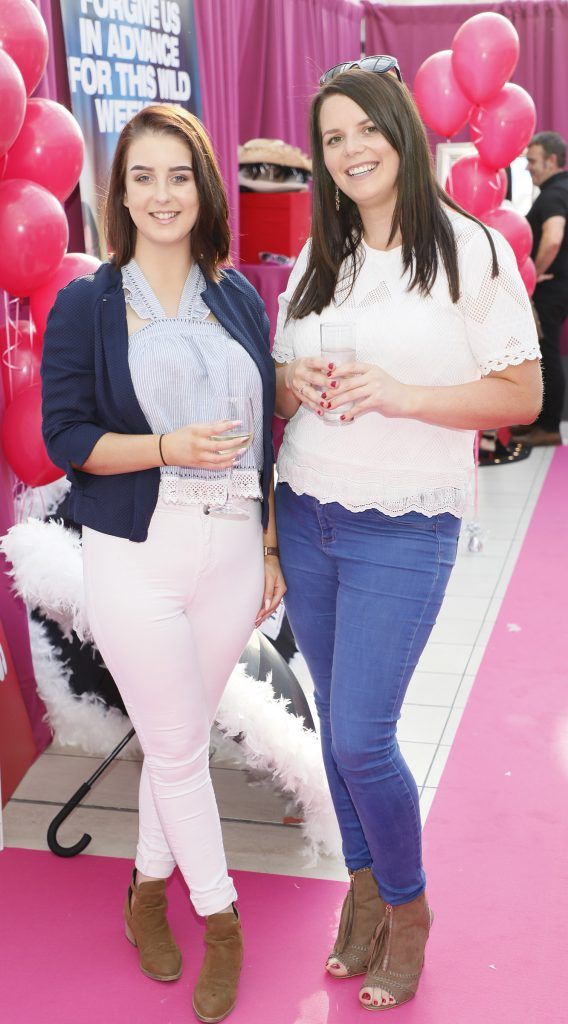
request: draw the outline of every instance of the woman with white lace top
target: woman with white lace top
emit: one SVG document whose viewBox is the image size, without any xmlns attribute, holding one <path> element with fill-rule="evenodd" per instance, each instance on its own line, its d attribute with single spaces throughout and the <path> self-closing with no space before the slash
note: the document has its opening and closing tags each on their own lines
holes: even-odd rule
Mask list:
<svg viewBox="0 0 568 1024">
<path fill-rule="evenodd" d="M 277 414 L 288 421 L 279 458 L 276 498 L 282 564 L 288 587 L 286 605 L 290 623 L 313 676 L 325 765 L 351 879 L 334 948 L 326 961 L 327 971 L 336 978 L 367 974 L 358 999 L 369 1010 L 389 1009 L 412 998 L 418 985 L 431 918 L 425 893 L 417 787 L 397 744 L 396 729 L 406 689 L 438 614 L 454 561 L 460 524 L 473 467 L 473 444 L 476 429 L 536 418 L 542 400 L 538 341 L 526 292 L 508 243 L 454 205 L 435 181 L 425 132 L 394 58 L 381 55 L 339 65 L 325 74 L 312 104 L 311 125 L 314 182 L 312 237 L 299 257 L 283 296 L 273 354 L 277 364 Z M 320 327 L 345 324 L 355 331 L 356 359 L 342 366 L 320 356 Z M 335 422 L 326 422 L 325 413 L 336 411 Z"/>
<path fill-rule="evenodd" d="M 186 881 L 196 912 L 207 917 L 207 953 L 192 1000 L 200 1020 L 221 1021 L 234 1006 L 242 958 L 242 938 L 233 882 L 228 873 L 208 761 L 210 728 L 226 682 L 254 628 L 276 608 L 286 590 L 279 564 L 273 505 L 271 420 L 274 406 L 274 369 L 269 350 L 268 320 L 256 291 L 228 264 L 230 239 L 225 191 L 207 135 L 196 117 L 175 107 L 153 106 L 140 111 L 123 129 L 113 161 L 106 212 L 106 234 L 112 257 L 93 275 L 73 282 L 58 295 L 45 333 L 43 365 L 43 433 L 52 460 L 65 468 L 71 481 L 70 512 L 82 526 L 86 601 L 93 636 L 117 684 L 144 751 L 136 864 L 125 907 L 126 936 L 138 948 L 141 970 L 155 980 L 172 981 L 181 975 L 181 954 L 166 921 L 165 883 L 177 863 Z M 252 443 L 243 447 L 244 422 L 219 416 L 219 403 L 230 397 L 250 402 Z M 211 515 L 228 495 L 234 508 L 231 515 Z"/>
</svg>

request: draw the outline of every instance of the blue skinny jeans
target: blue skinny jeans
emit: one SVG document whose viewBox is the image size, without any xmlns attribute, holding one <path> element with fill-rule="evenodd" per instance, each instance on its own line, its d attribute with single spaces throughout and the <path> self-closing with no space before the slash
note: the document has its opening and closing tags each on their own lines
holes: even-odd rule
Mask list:
<svg viewBox="0 0 568 1024">
<path fill-rule="evenodd" d="M 414 512 L 392 518 L 376 510 L 353 513 L 336 503 L 321 504 L 312 496 L 295 494 L 287 484 L 279 483 L 275 492 L 281 562 L 288 588 L 285 603 L 292 630 L 312 676 L 319 719 L 324 764 L 340 828 L 346 865 L 351 871 L 371 866 L 383 900 L 396 906 L 415 899 L 426 887 L 422 859 L 419 801 L 417 785 L 398 747 L 396 728 L 407 687 L 436 620 L 455 559 L 460 521 L 448 512 L 430 518 Z"/>
</svg>

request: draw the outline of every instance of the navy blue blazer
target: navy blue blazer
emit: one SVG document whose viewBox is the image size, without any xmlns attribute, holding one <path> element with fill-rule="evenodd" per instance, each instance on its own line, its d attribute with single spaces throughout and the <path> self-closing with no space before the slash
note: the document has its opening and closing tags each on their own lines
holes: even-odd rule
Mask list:
<svg viewBox="0 0 568 1024">
<path fill-rule="evenodd" d="M 107 261 L 93 274 L 75 280 L 59 292 L 46 326 L 41 370 L 43 385 L 43 437 L 51 460 L 65 471 L 71 483 L 69 513 L 76 522 L 108 534 L 144 542 L 157 500 L 160 477 L 160 468 L 103 476 L 91 474 L 72 467 L 83 464 L 101 436 L 107 432 L 142 434 L 152 432 L 137 400 L 129 370 L 126 308 L 120 271 Z M 264 528 L 268 521 L 268 492 L 273 473 L 274 460 L 271 430 L 275 396 L 275 373 L 269 347 L 269 321 L 258 293 L 239 272 L 225 268 L 218 283 L 209 282 L 202 298 L 228 333 L 245 348 L 259 369 L 263 391 L 264 463 L 262 477 Z"/>
</svg>

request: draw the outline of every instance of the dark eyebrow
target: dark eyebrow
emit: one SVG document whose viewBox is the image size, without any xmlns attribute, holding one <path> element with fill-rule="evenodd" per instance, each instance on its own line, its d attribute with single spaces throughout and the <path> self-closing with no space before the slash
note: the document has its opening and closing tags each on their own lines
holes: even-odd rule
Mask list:
<svg viewBox="0 0 568 1024">
<path fill-rule="evenodd" d="M 357 127 L 362 126 L 368 123 L 375 124 L 370 117 L 367 117 L 357 123 Z M 334 129 L 330 129 L 322 134 L 322 138 L 329 134 L 334 134 L 340 131 L 340 129 L 336 128 Z"/>
<path fill-rule="evenodd" d="M 155 168 L 142 165 L 133 165 L 130 169 L 130 171 L 153 171 Z M 178 171 L 191 171 L 192 167 L 188 165 L 182 165 L 178 166 L 169 168 L 169 172 Z"/>
</svg>

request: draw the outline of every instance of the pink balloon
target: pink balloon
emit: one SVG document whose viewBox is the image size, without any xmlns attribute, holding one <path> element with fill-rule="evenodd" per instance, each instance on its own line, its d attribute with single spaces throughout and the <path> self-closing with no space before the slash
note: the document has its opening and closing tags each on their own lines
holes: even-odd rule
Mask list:
<svg viewBox="0 0 568 1024">
<path fill-rule="evenodd" d="M 507 186 L 507 179 L 504 171 L 495 172 L 487 168 L 477 156 L 467 156 L 461 158 L 454 163 L 447 178 L 445 188 L 449 195 L 467 211 L 478 217 L 499 206 L 505 197 Z"/>
<path fill-rule="evenodd" d="M 40 380 L 41 346 L 37 344 L 35 332 L 31 334 L 29 321 L 19 321 L 17 333 L 14 326 L 7 331 L 5 325 L 0 327 L 0 370 L 5 398 L 10 401 L 25 388 Z"/>
<path fill-rule="evenodd" d="M 535 265 L 532 259 L 529 256 L 519 268 L 519 271 L 528 293 L 529 297 L 533 295 L 537 281 L 537 277 Z"/>
<path fill-rule="evenodd" d="M 461 129 L 466 122 L 472 105 L 470 100 L 463 93 L 455 77 L 452 67 L 452 50 L 445 50 L 434 54 L 425 60 L 418 70 L 414 82 L 414 97 L 422 118 L 427 125 L 444 137 L 449 138 Z"/>
<path fill-rule="evenodd" d="M 457 80 L 466 96 L 477 105 L 482 104 L 497 94 L 512 75 L 519 57 L 519 37 L 514 27 L 508 19 L 499 14 L 491 12 L 484 12 L 471 17 L 459 28 L 452 42 L 452 65 Z"/>
<path fill-rule="evenodd" d="M 47 28 L 35 4 L 30 0 L 3 0 L 0 4 L 0 48 L 10 55 L 18 67 L 24 79 L 27 96 L 31 95 L 42 77 L 47 61 L 49 44 Z"/>
<path fill-rule="evenodd" d="M 489 226 L 501 232 L 513 249 L 519 267 L 525 262 L 530 255 L 532 249 L 533 239 L 532 231 L 527 219 L 514 210 L 506 207 L 502 207 L 497 209 L 491 210 L 484 214 L 482 219 Z"/>
<path fill-rule="evenodd" d="M 1 431 L 2 446 L 6 460 L 21 481 L 30 487 L 43 486 L 63 476 L 63 470 L 53 464 L 49 458 L 42 438 L 41 383 L 35 383 L 18 394 L 5 410 Z"/>
<path fill-rule="evenodd" d="M 43 336 L 48 316 L 59 290 L 78 277 L 94 273 L 100 265 L 100 261 L 94 257 L 81 253 L 67 253 L 64 257 L 52 276 L 39 288 L 30 294 L 30 312 L 36 329 Z"/>
<path fill-rule="evenodd" d="M 62 206 L 52 194 L 40 186 L 25 180 L 16 179 L 0 182 L 0 237 L 2 241 L 0 248 L 0 287 L 15 296 L 26 296 L 39 287 L 52 275 L 62 260 L 68 241 L 68 225 Z"/>
<path fill-rule="evenodd" d="M 35 98 L 28 101 L 24 122 L 21 131 L 7 156 L 3 178 L 24 178 L 39 184 L 55 195 L 62 202 L 69 196 L 77 184 L 83 163 L 84 155 L 83 137 L 77 121 L 64 106 L 48 99 Z"/>
<path fill-rule="evenodd" d="M 492 169 L 508 166 L 514 159 L 522 153 L 534 133 L 536 121 L 536 110 L 532 97 L 521 87 L 512 83 L 507 83 L 496 97 L 486 102 L 483 106 L 475 108 L 470 118 L 471 137 L 484 163 Z"/>
<path fill-rule="evenodd" d="M 18 67 L 8 54 L 0 50 L 0 158 L 4 156 L 16 140 L 24 121 L 26 106 L 26 97 L 24 81 Z"/>
</svg>

